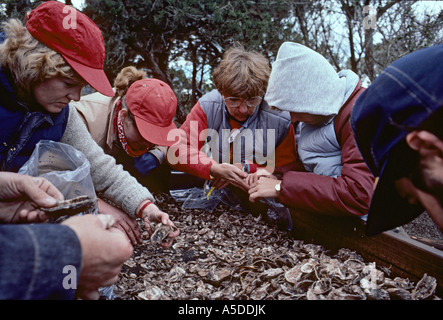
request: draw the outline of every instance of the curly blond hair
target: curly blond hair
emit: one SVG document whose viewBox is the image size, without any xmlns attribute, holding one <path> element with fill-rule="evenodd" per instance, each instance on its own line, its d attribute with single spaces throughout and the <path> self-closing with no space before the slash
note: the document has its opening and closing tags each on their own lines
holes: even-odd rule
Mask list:
<svg viewBox="0 0 443 320">
<path fill-rule="evenodd" d="M 146 72 L 141 69 L 137 69 L 133 66 L 129 66 L 122 69 L 116 77 L 114 81 L 114 86 L 116 90 L 116 97 L 123 97 L 126 93 L 131 85 L 135 82 L 142 79 L 146 78 Z"/>
<path fill-rule="evenodd" d="M 243 46 L 237 44 L 226 51 L 220 64 L 213 73 L 213 80 L 217 89 L 221 94 L 226 96 L 245 97 L 263 96 L 265 94 L 271 70 L 269 62 L 264 56 L 259 53 L 251 51 L 246 51 Z"/>
<path fill-rule="evenodd" d="M 0 65 L 10 71 L 17 89 L 18 99 L 28 100 L 33 96 L 32 91 L 33 86 L 45 80 L 59 76 L 71 79 L 81 83 L 86 83 L 65 60 L 61 55 L 36 40 L 32 36 L 19 20 L 15 19 L 11 19 L 1 24 L 7 38 L 0 46 Z"/>
<path fill-rule="evenodd" d="M 110 104 L 112 105 L 117 98 L 123 98 L 126 94 L 130 86 L 135 82 L 143 79 L 147 76 L 146 72 L 142 69 L 138 69 L 132 66 L 130 66 L 122 69 L 116 77 L 114 81 L 114 86 L 116 93 L 114 97 L 111 100 Z M 131 111 L 127 108 L 126 104 L 122 104 L 122 107 L 128 111 L 129 119 L 132 123 L 136 127 L 135 118 Z"/>
</svg>

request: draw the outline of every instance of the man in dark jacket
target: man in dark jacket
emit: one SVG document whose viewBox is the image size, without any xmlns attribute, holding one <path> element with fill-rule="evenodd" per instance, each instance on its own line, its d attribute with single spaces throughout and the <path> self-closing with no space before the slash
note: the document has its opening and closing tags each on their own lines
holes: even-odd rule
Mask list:
<svg viewBox="0 0 443 320">
<path fill-rule="evenodd" d="M 426 210 L 439 227 L 443 229 L 443 84 L 443 45 L 437 45 L 411 53 L 396 61 L 386 69 L 358 99 L 351 115 L 351 123 L 359 149 L 373 174 L 379 178 L 370 206 L 367 223 L 367 235 L 374 235 L 409 222 Z"/>
</svg>

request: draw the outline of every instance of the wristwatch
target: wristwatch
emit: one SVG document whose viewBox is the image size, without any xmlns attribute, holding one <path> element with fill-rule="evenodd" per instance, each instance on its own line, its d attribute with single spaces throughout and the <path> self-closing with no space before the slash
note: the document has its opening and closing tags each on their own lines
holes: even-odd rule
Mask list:
<svg viewBox="0 0 443 320">
<path fill-rule="evenodd" d="M 277 193 L 277 196 L 279 196 L 281 189 L 281 182 L 279 182 L 279 183 L 275 185 L 275 189 Z"/>
</svg>

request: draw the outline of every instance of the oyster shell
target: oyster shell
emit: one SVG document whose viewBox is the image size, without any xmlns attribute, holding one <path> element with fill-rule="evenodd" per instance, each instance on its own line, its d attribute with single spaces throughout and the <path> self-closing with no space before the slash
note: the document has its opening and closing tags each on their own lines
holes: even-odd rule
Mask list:
<svg viewBox="0 0 443 320">
<path fill-rule="evenodd" d="M 301 270 L 301 266 L 300 265 L 296 265 L 285 273 L 285 277 L 286 281 L 291 282 L 289 283 L 295 284 L 300 280 L 303 273 Z"/>
<path fill-rule="evenodd" d="M 422 299 L 426 299 L 433 295 L 435 292 L 437 286 L 437 282 L 435 278 L 426 274 L 425 274 L 423 278 L 418 282 L 411 295 L 411 298 L 414 300 Z"/>
<path fill-rule="evenodd" d="M 152 243 L 155 244 L 160 244 L 164 242 L 165 242 L 166 238 L 174 231 L 174 228 L 169 225 L 165 225 L 161 223 L 157 223 L 159 224 L 151 224 L 151 228 L 153 232 L 150 238 Z"/>
<path fill-rule="evenodd" d="M 84 195 L 78 197 L 72 198 L 68 200 L 58 201 L 57 205 L 53 207 L 49 208 L 44 208 L 42 207 L 39 209 L 45 212 L 50 216 L 53 217 L 70 216 L 82 213 L 90 213 L 96 208 L 97 204 L 97 199 L 89 196 Z"/>
</svg>

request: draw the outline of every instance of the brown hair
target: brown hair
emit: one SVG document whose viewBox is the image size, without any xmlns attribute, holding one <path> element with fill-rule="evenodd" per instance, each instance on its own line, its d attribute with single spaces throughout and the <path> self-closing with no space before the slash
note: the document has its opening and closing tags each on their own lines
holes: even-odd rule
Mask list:
<svg viewBox="0 0 443 320">
<path fill-rule="evenodd" d="M 220 64 L 213 73 L 213 80 L 217 89 L 223 96 L 248 97 L 261 96 L 265 94 L 271 70 L 268 60 L 264 56 L 259 53 L 251 51 L 247 51 L 240 45 L 236 45 L 226 51 Z"/>
<path fill-rule="evenodd" d="M 85 82 L 64 59 L 61 55 L 36 40 L 32 36 L 19 20 L 15 19 L 10 19 L 9 21 L 3 22 L 2 26 L 7 38 L 0 46 L 0 66 L 10 69 L 14 82 L 17 87 L 17 94 L 19 99 L 24 101 L 28 100 L 33 96 L 32 87 L 41 82 L 47 79 L 59 76 L 71 79 L 80 82 Z"/>
</svg>

